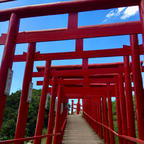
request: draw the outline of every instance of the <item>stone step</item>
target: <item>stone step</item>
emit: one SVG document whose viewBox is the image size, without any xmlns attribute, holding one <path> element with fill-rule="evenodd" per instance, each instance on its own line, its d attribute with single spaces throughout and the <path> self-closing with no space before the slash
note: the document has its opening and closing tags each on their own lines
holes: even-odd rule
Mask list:
<svg viewBox="0 0 144 144">
<path fill-rule="evenodd" d="M 104 144 L 103 140 L 100 139 L 89 125 L 84 118 L 83 119 L 81 115 L 69 115 L 68 118 L 66 128 L 64 133 L 63 140 L 62 144 Z"/>
</svg>

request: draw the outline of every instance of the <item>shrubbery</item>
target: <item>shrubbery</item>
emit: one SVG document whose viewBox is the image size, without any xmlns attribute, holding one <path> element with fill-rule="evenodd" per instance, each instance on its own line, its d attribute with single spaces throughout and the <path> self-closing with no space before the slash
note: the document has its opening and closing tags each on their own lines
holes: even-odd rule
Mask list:
<svg viewBox="0 0 144 144">
<path fill-rule="evenodd" d="M 9 96 L 7 98 L 6 106 L 4 114 L 2 127 L 0 131 L 0 140 L 13 139 L 14 137 L 16 125 L 18 111 L 20 98 L 21 94 L 21 92 L 20 90 L 14 93 L 13 93 Z M 39 107 L 40 100 L 41 94 L 41 90 L 39 90 L 33 89 L 32 96 L 32 101 L 29 106 L 29 110 L 27 122 L 26 129 L 26 136 L 33 136 L 35 131 L 37 116 L 38 111 Z M 48 110 L 46 110 L 45 118 L 45 122 L 44 127 L 47 128 L 48 115 L 49 105 L 48 103 Z"/>
</svg>

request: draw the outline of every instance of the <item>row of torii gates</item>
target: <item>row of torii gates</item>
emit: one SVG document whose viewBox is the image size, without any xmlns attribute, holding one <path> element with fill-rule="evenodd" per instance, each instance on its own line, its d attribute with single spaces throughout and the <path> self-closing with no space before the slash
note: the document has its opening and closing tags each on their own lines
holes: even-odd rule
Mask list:
<svg viewBox="0 0 144 144">
<path fill-rule="evenodd" d="M 119 143 L 140 143 L 144 144 L 144 101 L 142 75 L 144 69 L 140 60 L 140 55 L 144 54 L 143 45 L 139 45 L 138 38 L 138 34 L 144 34 L 144 0 L 79 0 L 77 1 L 72 1 L 47 4 L 0 10 L 0 21 L 5 21 L 9 20 L 8 34 L 3 34 L 0 38 L 0 44 L 5 45 L 0 70 L 0 127 L 2 124 L 3 115 L 5 107 L 6 98 L 9 93 L 11 78 L 11 71 L 13 62 L 26 62 L 24 77 L 18 115 L 14 140 L 0 141 L 1 144 L 15 143 L 19 143 L 21 144 L 28 140 L 34 140 L 34 144 L 40 144 L 42 138 L 47 137 L 47 144 L 51 144 L 53 139 L 53 144 L 61 144 L 67 120 L 68 110 L 68 99 L 79 99 L 78 104 L 78 114 L 80 110 L 80 99 L 82 99 L 83 112 L 83 116 L 99 136 L 100 138 L 104 139 L 104 142 L 114 144 L 116 135 L 119 139 Z M 102 25 L 84 26 L 78 27 L 78 12 L 113 8 L 130 6 L 134 6 L 139 4 L 140 12 L 140 21 L 115 23 Z M 24 18 L 48 15 L 66 14 L 64 13 L 68 13 L 68 27 L 59 29 L 49 30 L 35 31 L 19 32 L 20 19 Z M 33 77 L 44 77 L 44 81 L 37 81 L 37 85 L 43 85 L 42 92 L 34 137 L 25 138 L 25 131 L 30 99 L 30 92 L 31 82 Z M 97 37 L 116 36 L 118 35 L 130 35 L 130 45 L 124 45 L 120 48 L 101 50 L 83 51 L 83 39 Z M 75 39 L 76 43 L 74 52 L 47 53 L 43 54 L 36 52 L 36 43 L 39 42 L 63 40 L 69 40 L 71 39 Z M 88 64 L 88 58 L 111 57 L 122 56 L 124 61 L 124 62 L 104 64 Z M 47 92 L 51 94 L 50 110 L 49 115 L 47 135 L 42 135 L 45 113 L 45 105 L 47 96 Z M 82 65 L 51 66 L 51 60 L 65 60 L 67 59 L 82 59 Z M 116 97 L 116 107 L 118 132 L 114 132 L 112 105 L 112 97 Z M 15 46 L 20 43 L 29 43 L 27 53 L 23 53 L 22 55 L 15 55 Z M 136 113 L 138 132 L 138 138 L 136 138 L 135 117 L 133 103 L 132 90 L 134 92 L 136 104 Z M 37 66 L 37 72 L 33 72 L 33 65 L 35 61 L 46 61 L 46 66 Z M 54 111 L 56 96 L 57 98 L 57 105 L 56 116 L 55 118 Z M 130 55 L 132 61 L 128 60 Z M 131 86 L 133 81 L 133 87 Z"/>
</svg>

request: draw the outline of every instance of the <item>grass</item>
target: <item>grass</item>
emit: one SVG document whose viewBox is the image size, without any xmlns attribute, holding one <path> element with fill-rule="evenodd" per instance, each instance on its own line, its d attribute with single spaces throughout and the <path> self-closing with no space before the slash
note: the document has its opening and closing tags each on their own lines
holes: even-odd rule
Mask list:
<svg viewBox="0 0 144 144">
<path fill-rule="evenodd" d="M 112 105 L 113 117 L 114 131 L 117 132 L 118 132 L 117 120 L 116 107 L 116 102 L 114 101 L 113 100 Z M 137 123 L 136 116 L 135 117 L 135 124 L 136 134 L 136 138 L 138 138 L 138 132 Z M 135 114 L 136 115 L 135 104 L 135 100 L 133 95 L 134 110 Z M 118 138 L 119 137 L 115 136 L 115 140 L 116 144 L 118 144 Z"/>
<path fill-rule="evenodd" d="M 47 140 L 46 136 L 44 139 L 43 137 L 41 144 L 46 144 L 46 138 Z M 45 127 L 43 130 L 43 133 L 41 134 L 46 135 L 47 133 L 47 129 Z"/>
</svg>

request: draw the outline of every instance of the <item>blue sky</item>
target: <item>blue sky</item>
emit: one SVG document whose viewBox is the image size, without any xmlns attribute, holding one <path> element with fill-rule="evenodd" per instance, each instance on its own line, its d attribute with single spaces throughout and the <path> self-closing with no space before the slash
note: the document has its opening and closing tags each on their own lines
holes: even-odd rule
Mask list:
<svg viewBox="0 0 144 144">
<path fill-rule="evenodd" d="M 139 20 L 139 18 L 138 7 L 131 7 L 127 8 L 123 8 L 104 10 L 85 12 L 83 12 L 79 13 L 79 19 L 78 24 L 79 26 L 90 25 L 91 25 L 120 22 L 133 21 Z M 40 30 L 45 29 L 50 29 L 67 27 L 68 15 L 69 14 L 63 14 L 65 15 L 47 16 L 21 19 L 20 27 L 20 31 Z M 129 45 L 129 36 L 117 36 L 115 37 L 110 37 L 96 38 L 84 39 L 84 50 L 109 49 L 107 48 L 122 48 L 123 45 Z M 41 52 L 42 53 L 61 52 L 70 51 L 74 51 L 75 47 L 75 40 L 69 40 L 65 41 L 49 42 L 37 43 L 37 47 L 36 50 Z M 14 63 L 13 65 L 13 69 L 14 73 L 13 78 L 11 90 L 11 92 L 14 92 L 22 88 L 22 84 L 24 72 L 25 65 L 24 61 L 20 63 Z M 15 1 L 6 3 L 1 3 L 0 5 L 0 9 L 5 9 L 9 8 L 29 5 L 40 4 L 55 2 L 58 2 L 58 0 L 19 0 Z M 101 63 L 118 62 L 123 61 L 123 57 L 117 57 L 113 58 L 99 58 L 89 59 L 89 63 Z M 80 60 L 66 60 L 52 61 L 52 65 L 62 65 L 81 64 L 82 60 L 78 59 Z M 16 54 L 22 54 L 22 53 L 27 51 L 27 44 L 17 44 L 16 49 Z M 0 34 L 8 32 L 7 31 L 8 27 L 8 23 L 7 21 L 5 22 L 0 22 Z M 34 88 L 38 88 L 37 89 L 41 88 L 40 86 L 36 86 L 36 80 L 41 80 L 44 78 L 33 78 Z M 34 71 L 36 71 L 36 66 L 43 65 L 46 63 L 44 62 L 35 62 L 34 65 Z M 0 59 L 1 61 L 3 50 L 3 46 L 0 46 Z M 139 37 L 140 44 L 142 43 L 141 36 L 140 34 Z"/>
</svg>

